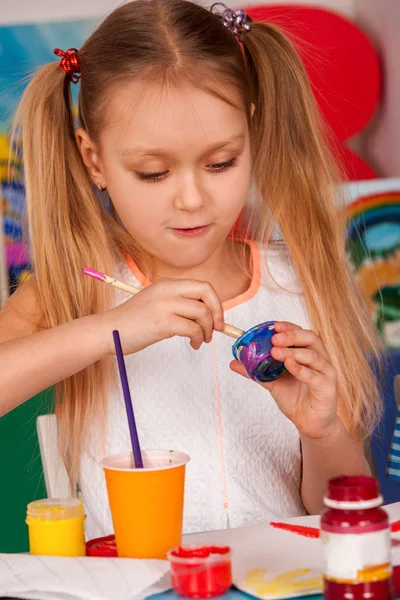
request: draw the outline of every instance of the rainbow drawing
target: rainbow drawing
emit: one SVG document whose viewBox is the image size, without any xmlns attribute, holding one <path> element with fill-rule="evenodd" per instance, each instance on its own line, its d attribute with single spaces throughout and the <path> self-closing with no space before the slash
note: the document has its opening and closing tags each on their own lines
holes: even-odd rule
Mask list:
<svg viewBox="0 0 400 600">
<path fill-rule="evenodd" d="M 360 198 L 348 206 L 346 211 L 347 221 L 347 250 L 355 269 L 357 279 L 367 300 L 370 311 L 382 336 L 385 343 L 388 347 L 400 347 L 400 190 L 383 193 L 378 193 Z"/>
<path fill-rule="evenodd" d="M 15 148 L 11 148 L 9 136 L 14 112 L 28 80 L 28 75 L 44 64 L 56 60 L 52 50 L 56 47 L 67 48 L 73 46 L 79 48 L 84 40 L 98 24 L 99 19 L 85 19 L 62 22 L 0 26 L 1 67 L 0 72 L 0 207 L 3 219 L 6 264 L 11 292 L 29 275 L 30 267 L 29 253 L 24 245 L 24 220 L 26 211 L 23 167 L 21 158 Z M 77 89 L 72 89 L 75 101 Z M 11 170 L 9 170 L 9 161 L 11 157 Z"/>
</svg>

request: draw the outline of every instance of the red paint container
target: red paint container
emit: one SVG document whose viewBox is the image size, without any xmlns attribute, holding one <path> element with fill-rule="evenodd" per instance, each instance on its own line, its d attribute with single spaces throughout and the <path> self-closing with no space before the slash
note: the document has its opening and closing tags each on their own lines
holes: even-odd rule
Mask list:
<svg viewBox="0 0 400 600">
<path fill-rule="evenodd" d="M 392 600 L 391 553 L 390 527 L 387 514 L 381 507 L 383 502 L 378 483 L 373 477 L 354 476 L 352 477 L 338 477 L 331 480 L 324 501 L 327 508 L 321 518 L 321 536 L 324 554 L 324 600 Z"/>
<path fill-rule="evenodd" d="M 206 546 L 190 546 L 188 547 L 178 547 L 171 550 L 168 554 L 168 560 L 170 561 L 172 586 L 175 591 L 178 595 L 190 598 L 210 598 L 224 594 L 232 586 L 231 557 L 231 552 L 229 547 Z"/>
<path fill-rule="evenodd" d="M 115 539 L 115 535 L 111 535 L 106 537 L 98 538 L 91 540 L 86 543 L 86 555 L 93 557 L 118 557 L 116 543 Z"/>
<path fill-rule="evenodd" d="M 394 592 L 395 597 L 400 597 L 400 566 L 393 566 L 393 577 L 392 575 Z"/>
</svg>

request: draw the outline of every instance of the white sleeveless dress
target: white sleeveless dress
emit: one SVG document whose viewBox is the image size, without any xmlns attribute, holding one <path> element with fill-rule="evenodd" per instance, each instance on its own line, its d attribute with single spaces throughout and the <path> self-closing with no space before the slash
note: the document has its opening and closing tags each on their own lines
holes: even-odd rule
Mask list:
<svg viewBox="0 0 400 600">
<path fill-rule="evenodd" d="M 191 457 L 186 472 L 184 532 L 189 533 L 243 526 L 267 520 L 287 518 L 306 514 L 300 496 L 301 472 L 301 456 L 299 434 L 294 425 L 280 412 L 268 391 L 256 384 L 230 371 L 229 364 L 232 358 L 232 339 L 216 332 L 212 342 L 197 351 L 192 350 L 187 339 L 177 337 L 160 342 L 134 355 L 125 357 L 137 425 L 142 449 L 173 449 L 185 452 Z M 253 262 L 253 280 L 247 292 L 224 304 L 226 321 L 244 330 L 266 320 L 285 320 L 309 328 L 308 318 L 287 251 L 283 245 L 265 248 L 249 241 Z M 122 391 L 118 388 L 111 393 L 105 447 L 94 449 L 82 457 L 79 482 L 87 516 L 86 531 L 88 539 L 110 534 L 113 530 L 103 472 L 99 463 L 105 454 L 113 454 L 131 449 Z M 131 260 L 120 272 L 120 278 L 134 286 L 146 285 L 146 280 Z M 117 303 L 123 302 L 127 295 L 117 291 Z M 267 262 L 271 273 L 279 286 L 272 279 L 267 267 Z"/>
</svg>

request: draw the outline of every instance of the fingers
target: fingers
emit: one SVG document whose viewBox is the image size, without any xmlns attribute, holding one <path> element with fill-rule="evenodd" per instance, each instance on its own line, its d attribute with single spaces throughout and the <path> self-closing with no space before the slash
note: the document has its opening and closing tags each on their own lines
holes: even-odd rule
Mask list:
<svg viewBox="0 0 400 600">
<path fill-rule="evenodd" d="M 329 356 L 321 339 L 314 331 L 303 329 L 297 325 L 290 323 L 282 322 L 278 322 L 274 325 L 277 332 L 271 340 L 275 347 L 291 347 L 289 346 L 308 348 L 315 350 L 324 356 L 326 360 L 329 360 Z"/>
<path fill-rule="evenodd" d="M 286 332 L 292 330 L 296 330 L 303 329 L 298 325 L 290 322 L 280 321 L 276 321 L 274 325 L 274 327 L 277 333 Z"/>
<path fill-rule="evenodd" d="M 207 304 L 195 300 L 183 299 L 175 305 L 174 309 L 177 315 L 194 321 L 198 323 L 202 329 L 203 333 L 203 340 L 207 343 L 211 342 L 214 326 L 213 316 Z"/>
<path fill-rule="evenodd" d="M 190 339 L 190 344 L 194 350 L 198 350 L 201 346 L 204 341 L 204 333 L 202 328 L 200 324 L 195 321 L 181 317 L 175 316 L 171 322 L 171 329 L 174 333 L 172 334 L 181 337 L 186 337 Z"/>
<path fill-rule="evenodd" d="M 178 283 L 177 291 L 180 292 L 183 297 L 194 300 L 201 301 L 207 305 L 213 317 L 214 328 L 219 331 L 223 329 L 224 319 L 222 304 L 219 297 L 211 284 L 207 282 L 186 280 L 175 280 L 175 284 Z"/>
<path fill-rule="evenodd" d="M 300 381 L 315 390 L 321 390 L 329 388 L 335 389 L 337 376 L 336 371 L 330 360 L 330 358 L 322 341 L 318 335 L 313 331 L 304 329 L 292 323 L 284 322 L 276 322 L 275 327 L 276 333 L 271 340 L 274 345 L 271 350 L 271 354 L 274 358 L 283 362 L 288 372 Z"/>
<path fill-rule="evenodd" d="M 162 300 L 162 310 L 167 309 L 168 319 L 165 323 L 167 337 L 174 335 L 190 338 L 193 349 L 198 349 L 202 343 L 211 341 L 214 329 L 222 331 L 224 322 L 222 303 L 213 287 L 207 282 L 192 280 L 170 279 L 162 279 L 150 286 L 158 296 L 158 301 Z"/>
<path fill-rule="evenodd" d="M 231 370 L 238 374 L 239 374 L 247 378 L 248 378 L 248 376 L 245 369 L 241 363 L 237 360 L 233 360 L 232 362 L 231 360 L 230 366 Z"/>
<path fill-rule="evenodd" d="M 328 393 L 327 382 L 327 376 L 307 366 L 301 364 L 291 357 L 284 361 L 285 366 L 289 373 L 295 377 L 298 380 L 307 385 L 311 389 L 315 391 Z M 332 380 L 332 389 L 335 389 L 334 380 Z"/>
<path fill-rule="evenodd" d="M 311 348 L 287 348 L 273 347 L 270 354 L 276 359 L 284 362 L 286 367 L 286 362 L 288 359 L 290 363 L 294 361 L 299 365 L 309 367 L 316 372 L 322 374 L 327 377 L 335 378 L 335 370 L 330 361 L 326 359 L 325 355 L 320 353 L 320 352 Z"/>
</svg>

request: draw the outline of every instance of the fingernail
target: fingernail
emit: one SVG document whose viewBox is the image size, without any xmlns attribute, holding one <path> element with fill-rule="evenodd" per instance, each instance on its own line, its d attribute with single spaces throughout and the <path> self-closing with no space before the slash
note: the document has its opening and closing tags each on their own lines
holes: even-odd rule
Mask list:
<svg viewBox="0 0 400 600">
<path fill-rule="evenodd" d="M 273 337 L 275 342 L 283 342 L 285 339 L 285 335 L 283 334 L 278 334 L 274 336 Z"/>
</svg>

